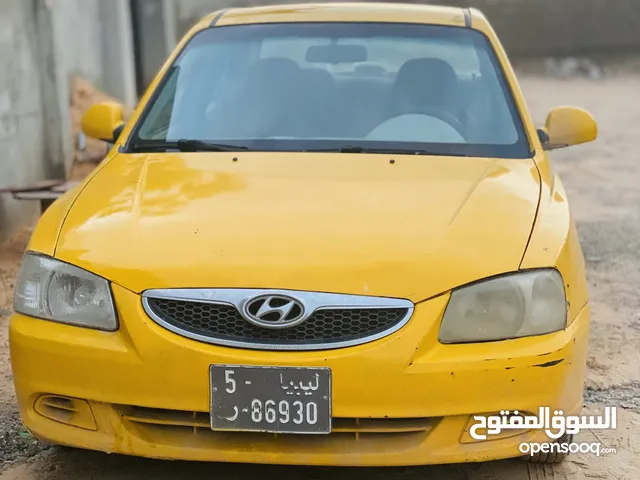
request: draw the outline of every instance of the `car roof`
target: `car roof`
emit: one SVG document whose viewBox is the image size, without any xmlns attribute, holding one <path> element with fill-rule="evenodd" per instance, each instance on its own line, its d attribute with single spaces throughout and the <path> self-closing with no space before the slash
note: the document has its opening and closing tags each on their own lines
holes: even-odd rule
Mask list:
<svg viewBox="0 0 640 480">
<path fill-rule="evenodd" d="M 471 13 L 469 9 L 442 6 L 400 3 L 366 2 L 338 2 L 330 3 L 285 4 L 242 8 L 231 8 L 217 12 L 208 17 L 205 22 L 213 23 L 217 26 L 262 23 L 307 22 L 375 22 L 418 23 L 465 27 L 471 27 Z"/>
</svg>

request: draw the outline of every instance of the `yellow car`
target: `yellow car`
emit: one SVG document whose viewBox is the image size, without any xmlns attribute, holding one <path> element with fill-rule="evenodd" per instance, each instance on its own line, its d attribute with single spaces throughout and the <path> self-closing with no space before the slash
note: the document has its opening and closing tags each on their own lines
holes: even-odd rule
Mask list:
<svg viewBox="0 0 640 480">
<path fill-rule="evenodd" d="M 521 443 L 549 441 L 544 429 L 507 430 L 492 436 L 473 435 L 475 422 L 502 411 L 535 414 L 543 406 L 575 416 L 581 409 L 590 320 L 583 257 L 563 186 L 552 168 L 546 151 L 595 140 L 598 128 L 588 112 L 567 106 L 552 110 L 543 129 L 535 126 L 504 50 L 486 18 L 478 10 L 402 4 L 330 3 L 230 9 L 211 14 L 185 35 L 125 126 L 119 104 L 93 106 L 82 121 L 86 134 L 114 143 L 111 153 L 83 184 L 54 203 L 40 219 L 21 267 L 10 326 L 10 345 L 15 386 L 23 423 L 35 436 L 56 444 L 155 458 L 257 463 L 362 466 L 470 462 L 522 456 Z M 532 456 L 535 461 L 556 461 L 558 454 Z"/>
</svg>

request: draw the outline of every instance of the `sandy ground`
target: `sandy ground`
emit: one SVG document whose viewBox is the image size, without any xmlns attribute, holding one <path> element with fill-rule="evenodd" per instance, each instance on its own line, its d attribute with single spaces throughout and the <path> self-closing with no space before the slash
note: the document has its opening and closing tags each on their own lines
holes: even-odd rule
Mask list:
<svg viewBox="0 0 640 480">
<path fill-rule="evenodd" d="M 571 456 L 562 466 L 533 466 L 517 460 L 472 465 L 359 470 L 345 469 L 290 468 L 152 461 L 66 449 L 46 448 L 34 441 L 19 428 L 11 386 L 6 329 L 14 278 L 23 242 L 20 238 L 10 246 L 0 250 L 0 472 L 0 480 L 25 480 L 30 479 L 63 480 L 78 479 L 113 480 L 168 479 L 183 478 L 252 479 L 289 478 L 341 480 L 360 477 L 413 480 L 421 479 L 468 480 L 608 479 L 635 480 L 640 477 L 640 256 L 640 159 L 637 144 L 640 124 L 640 76 L 610 79 L 603 82 L 584 80 L 567 81 L 528 77 L 521 79 L 527 100 L 536 120 L 542 123 L 548 110 L 555 106 L 571 104 L 585 107 L 594 113 L 600 122 L 601 136 L 597 143 L 553 153 L 553 158 L 567 188 L 587 261 L 593 320 L 586 401 L 586 411 L 593 412 L 614 404 L 620 407 L 618 429 L 614 431 L 587 431 L 580 434 L 579 440 L 591 442 L 599 441 L 608 447 L 616 447 L 617 453 L 599 457 L 589 454 Z"/>
</svg>

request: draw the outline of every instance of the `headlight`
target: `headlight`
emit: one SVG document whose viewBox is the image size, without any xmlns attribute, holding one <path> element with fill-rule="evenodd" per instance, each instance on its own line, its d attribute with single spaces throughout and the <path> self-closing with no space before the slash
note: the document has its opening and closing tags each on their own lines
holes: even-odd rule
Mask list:
<svg viewBox="0 0 640 480">
<path fill-rule="evenodd" d="M 554 269 L 545 269 L 512 274 L 480 282 L 454 290 L 445 311 L 440 329 L 439 338 L 440 343 L 460 343 L 494 341 L 545 334 L 564 329 L 566 325 L 567 305 L 562 276 Z"/>
<path fill-rule="evenodd" d="M 104 279 L 82 269 L 45 256 L 27 254 L 24 258 L 15 291 L 15 299 L 14 306 L 17 313 L 62 323 L 109 331 L 117 330 L 117 321 L 109 283 Z"/>
</svg>

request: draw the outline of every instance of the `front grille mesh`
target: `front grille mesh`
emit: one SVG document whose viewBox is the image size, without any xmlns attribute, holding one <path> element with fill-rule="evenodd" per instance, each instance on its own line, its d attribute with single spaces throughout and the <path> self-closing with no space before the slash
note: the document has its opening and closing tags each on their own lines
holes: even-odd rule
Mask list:
<svg viewBox="0 0 640 480">
<path fill-rule="evenodd" d="M 290 328 L 275 330 L 257 327 L 247 322 L 240 314 L 235 306 L 222 304 L 205 303 L 183 300 L 148 298 L 148 306 L 155 315 L 172 326 L 190 333 L 214 339 L 255 344 L 301 345 L 328 344 L 349 341 L 376 335 L 393 327 L 403 320 L 408 313 L 408 308 L 384 308 L 322 309 L 315 312 L 306 321 Z"/>
</svg>

